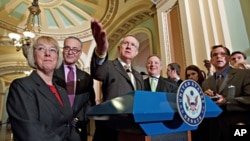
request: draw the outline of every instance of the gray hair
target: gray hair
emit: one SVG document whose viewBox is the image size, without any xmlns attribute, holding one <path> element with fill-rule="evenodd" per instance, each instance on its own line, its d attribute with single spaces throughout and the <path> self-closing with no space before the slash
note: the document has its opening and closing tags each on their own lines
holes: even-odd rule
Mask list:
<svg viewBox="0 0 250 141">
<path fill-rule="evenodd" d="M 121 45 L 122 45 L 124 38 L 129 37 L 129 36 L 135 38 L 137 42 L 136 47 L 138 50 L 140 45 L 140 44 L 138 39 L 136 38 L 137 37 L 131 34 L 130 34 L 128 35 L 127 35 L 122 38 L 121 37 L 120 44 Z"/>
<path fill-rule="evenodd" d="M 65 42 L 69 39 L 73 39 L 77 40 L 80 44 L 81 50 L 83 47 L 82 46 L 82 42 L 78 37 L 72 36 L 70 36 L 64 39 L 64 45 L 65 47 Z"/>
<path fill-rule="evenodd" d="M 37 66 L 35 61 L 34 60 L 34 50 L 37 46 L 39 42 L 44 42 L 49 43 L 55 46 L 55 48 L 58 50 L 57 55 L 58 53 L 57 65 L 55 69 L 58 69 L 62 63 L 63 58 L 62 55 L 62 51 L 61 53 L 60 48 L 58 42 L 52 37 L 48 36 L 39 36 L 34 42 L 32 47 L 29 47 L 28 51 L 27 52 L 27 60 L 30 67 L 34 69 L 37 69 Z"/>
</svg>

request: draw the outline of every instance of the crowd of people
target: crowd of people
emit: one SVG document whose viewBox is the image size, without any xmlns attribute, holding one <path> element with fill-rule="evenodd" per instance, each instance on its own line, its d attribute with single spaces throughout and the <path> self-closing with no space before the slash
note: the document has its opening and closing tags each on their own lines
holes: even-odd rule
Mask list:
<svg viewBox="0 0 250 141">
<path fill-rule="evenodd" d="M 96 105 L 93 83 L 94 79 L 102 82 L 102 92 L 103 96 L 102 103 L 112 99 L 137 90 L 142 90 L 156 92 L 163 92 L 176 93 L 180 84 L 185 80 L 191 79 L 198 83 L 206 95 L 212 97 L 216 96 L 218 99 L 214 102 L 224 111 L 218 117 L 204 120 L 199 126 L 197 130 L 192 131 L 192 141 L 229 141 L 230 125 L 249 124 L 250 114 L 249 115 L 250 101 L 250 78 L 249 67 L 246 56 L 243 52 L 237 51 L 230 53 L 229 49 L 222 45 L 216 45 L 211 47 L 210 60 L 206 59 L 203 61 L 208 73 L 204 72 L 199 66 L 192 64 L 185 68 L 185 78 L 181 80 L 181 68 L 179 64 L 175 62 L 168 64 L 166 70 L 167 79 L 161 75 L 163 66 L 160 57 L 156 55 L 150 55 L 147 59 L 145 67 L 149 76 L 145 79 L 132 65 L 133 60 L 139 52 L 139 42 L 134 35 L 127 35 L 122 38 L 117 49 L 119 54 L 115 60 L 108 60 L 108 51 L 109 45 L 106 32 L 97 20 L 92 20 L 91 23 L 92 34 L 96 42 L 96 47 L 92 55 L 90 74 L 78 68 L 76 64 L 81 55 L 83 48 L 81 40 L 73 36 L 67 37 L 64 41 L 63 51 L 60 53 L 60 48 L 57 42 L 53 37 L 45 36 L 41 36 L 37 38 L 27 52 L 27 60 L 29 64 L 34 69 L 30 76 L 17 79 L 11 83 L 7 100 L 7 110 L 15 141 L 46 141 L 87 141 L 89 120 L 86 114 L 89 108 Z M 123 124 L 124 119 L 109 120 L 96 120 L 93 141 L 118 141 L 121 135 L 116 128 L 119 124 Z M 187 140 L 187 133 L 185 132 L 167 134 L 152 136 L 151 141 L 172 141 Z M 229 86 L 234 86 L 234 98 L 228 98 Z M 133 134 L 134 138 L 141 138 L 142 133 L 128 133 Z M 219 89 L 217 86 L 219 76 L 223 77 Z"/>
</svg>

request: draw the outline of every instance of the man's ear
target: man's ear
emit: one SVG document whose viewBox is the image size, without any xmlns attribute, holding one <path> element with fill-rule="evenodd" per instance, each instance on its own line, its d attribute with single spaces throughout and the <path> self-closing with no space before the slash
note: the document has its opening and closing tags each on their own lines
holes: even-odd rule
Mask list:
<svg viewBox="0 0 250 141">
<path fill-rule="evenodd" d="M 137 48 L 135 56 L 137 56 L 137 55 L 139 52 Z"/>
</svg>

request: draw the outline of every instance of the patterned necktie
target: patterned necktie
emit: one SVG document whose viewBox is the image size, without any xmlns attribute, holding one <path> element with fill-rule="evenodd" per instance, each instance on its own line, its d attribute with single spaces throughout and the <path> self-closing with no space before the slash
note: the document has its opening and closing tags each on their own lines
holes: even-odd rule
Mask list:
<svg viewBox="0 0 250 141">
<path fill-rule="evenodd" d="M 217 80 L 217 87 L 216 85 L 217 93 L 218 93 L 223 80 L 221 79 L 223 79 L 223 75 L 221 74 L 219 74 Z"/>
<path fill-rule="evenodd" d="M 73 94 L 75 94 L 74 91 L 75 87 L 74 74 L 73 68 L 72 66 L 68 66 L 69 71 L 67 77 L 66 89 L 67 89 L 69 100 L 72 107 L 73 104 L 75 95 Z"/>
<path fill-rule="evenodd" d="M 124 65 L 124 67 L 132 83 L 134 88 L 136 89 L 135 83 L 133 77 L 133 75 L 130 69 L 130 66 L 128 65 Z"/>
<path fill-rule="evenodd" d="M 154 92 L 156 91 L 157 84 L 156 80 L 157 82 L 156 78 L 151 78 L 151 91 Z"/>
</svg>

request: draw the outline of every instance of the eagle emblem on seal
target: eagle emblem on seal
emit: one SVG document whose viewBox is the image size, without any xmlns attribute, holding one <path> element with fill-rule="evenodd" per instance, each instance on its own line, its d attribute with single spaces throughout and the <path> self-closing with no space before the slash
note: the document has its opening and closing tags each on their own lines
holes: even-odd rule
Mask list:
<svg viewBox="0 0 250 141">
<path fill-rule="evenodd" d="M 186 104 L 186 110 L 192 112 L 196 112 L 197 111 L 198 97 L 199 99 L 198 95 L 195 96 L 193 91 L 191 90 L 189 94 L 186 94 L 186 98 L 187 100 L 185 106 Z"/>
</svg>

